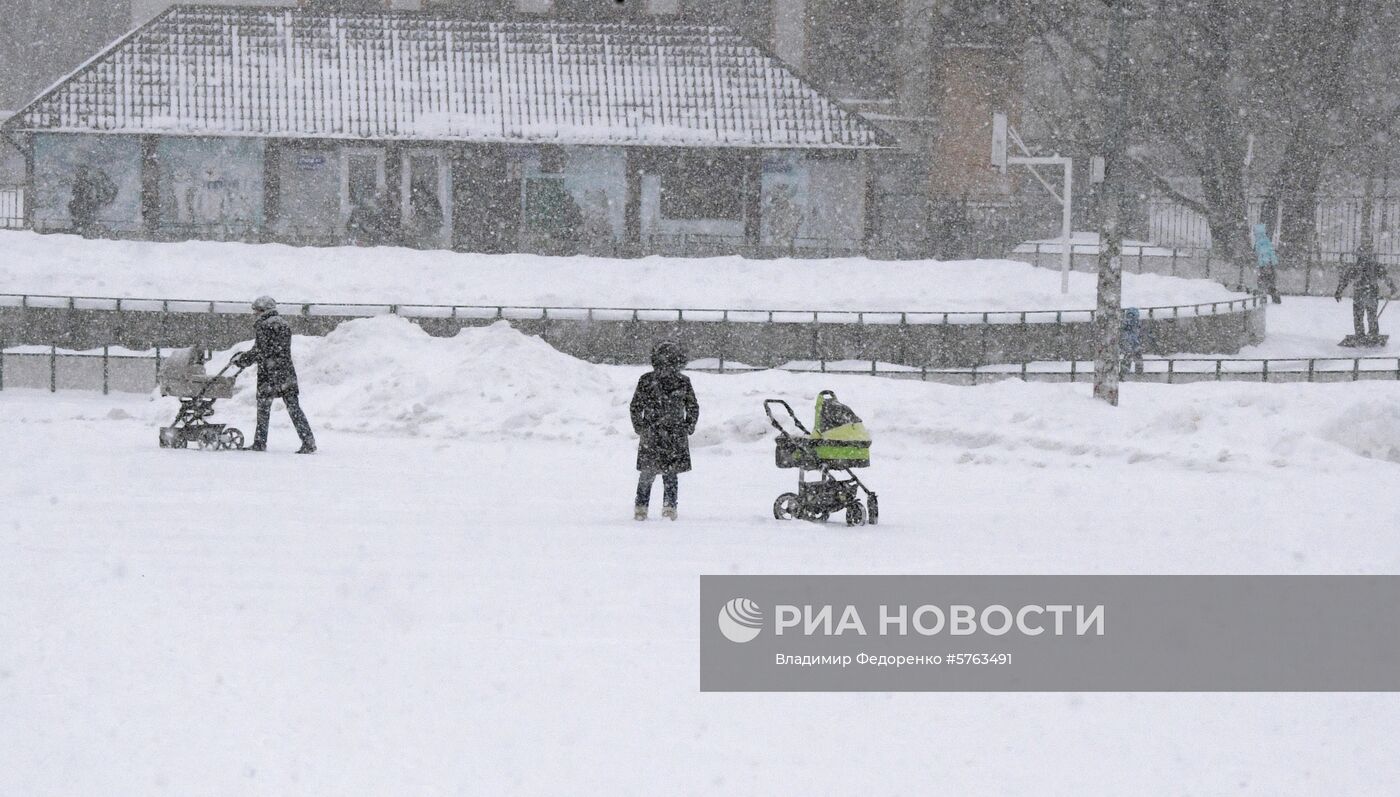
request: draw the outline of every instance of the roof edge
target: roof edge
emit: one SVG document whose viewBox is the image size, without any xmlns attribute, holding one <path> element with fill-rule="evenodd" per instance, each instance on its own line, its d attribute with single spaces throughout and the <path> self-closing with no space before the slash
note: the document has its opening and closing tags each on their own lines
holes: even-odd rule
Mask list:
<svg viewBox="0 0 1400 797">
<path fill-rule="evenodd" d="M 33 108 L 57 92 L 74 79 L 88 71 L 99 62 L 157 23 L 185 6 L 175 4 L 118 38 L 81 63 L 17 110 L 0 124 L 0 133 L 29 132 L 17 123 L 28 115 Z"/>
</svg>

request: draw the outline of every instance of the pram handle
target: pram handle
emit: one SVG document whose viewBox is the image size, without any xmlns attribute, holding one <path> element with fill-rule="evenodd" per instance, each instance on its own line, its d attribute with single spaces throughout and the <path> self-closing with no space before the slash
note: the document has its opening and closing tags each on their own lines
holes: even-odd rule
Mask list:
<svg viewBox="0 0 1400 797">
<path fill-rule="evenodd" d="M 774 428 L 782 435 L 789 436 L 790 434 L 775 416 L 770 405 L 780 405 L 784 408 L 794 424 L 804 434 L 811 435 L 810 431 L 803 425 L 787 402 L 781 399 L 768 399 L 763 402 L 764 410 Z"/>
</svg>

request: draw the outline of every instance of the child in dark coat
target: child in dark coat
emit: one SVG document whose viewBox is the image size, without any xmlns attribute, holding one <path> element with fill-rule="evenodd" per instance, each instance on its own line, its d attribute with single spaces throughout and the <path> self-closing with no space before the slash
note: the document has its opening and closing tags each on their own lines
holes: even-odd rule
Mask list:
<svg viewBox="0 0 1400 797">
<path fill-rule="evenodd" d="M 691 470 L 688 437 L 695 430 L 699 415 L 698 403 L 689 379 L 680 372 L 686 358 L 675 343 L 662 342 L 653 349 L 651 359 L 654 370 L 640 377 L 630 405 L 632 426 L 640 438 L 636 466 L 640 474 L 636 496 L 634 519 L 646 520 L 654 481 L 659 474 L 663 481 L 663 516 L 672 520 L 677 519 L 678 474 Z"/>
</svg>

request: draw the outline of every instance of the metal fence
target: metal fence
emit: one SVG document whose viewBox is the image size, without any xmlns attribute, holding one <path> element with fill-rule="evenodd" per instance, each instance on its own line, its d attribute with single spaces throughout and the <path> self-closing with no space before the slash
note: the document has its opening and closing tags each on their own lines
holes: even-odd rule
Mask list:
<svg viewBox="0 0 1400 797">
<path fill-rule="evenodd" d="M 1319 357 L 1315 358 L 1145 358 L 1140 369 L 1127 369 L 1122 376 L 1123 381 L 1168 384 L 1183 384 L 1199 382 L 1320 383 L 1370 381 L 1400 381 L 1400 357 L 1361 357 L 1347 358 Z M 1092 383 L 1095 378 L 1093 361 L 1030 362 L 961 368 L 912 367 L 872 361 L 868 363 L 809 361 L 788 364 L 777 370 L 798 373 L 875 376 L 970 386 L 1011 379 L 1033 382 L 1068 383 Z M 704 363 L 689 370 L 720 374 L 750 373 L 767 369 L 720 361 L 713 365 Z"/>
<path fill-rule="evenodd" d="M 0 390 L 11 388 L 39 389 L 54 392 L 60 390 L 100 390 L 104 395 L 113 392 L 146 393 L 154 389 L 166 353 L 158 348 L 151 353 L 113 352 L 109 346 L 96 351 L 78 352 L 51 347 L 21 346 L 0 350 Z"/>
<path fill-rule="evenodd" d="M 0 186 L 0 228 L 22 228 L 24 224 L 24 203 L 25 197 L 23 188 L 14 186 Z"/>
<path fill-rule="evenodd" d="M 408 318 L 514 320 L 633 321 L 688 323 L 769 323 L 885 325 L 1070 323 L 1094 320 L 1095 310 L 904 311 L 870 310 L 833 311 L 805 309 L 647 308 L 562 306 L 394 304 L 388 303 L 286 303 L 279 303 L 284 312 L 305 316 L 360 317 L 395 315 Z M 0 307 L 148 313 L 247 314 L 247 301 L 166 299 L 23 294 L 0 294 Z M 1263 297 L 1253 296 L 1230 300 L 1139 308 L 1147 319 L 1185 318 L 1249 311 L 1263 303 Z"/>
<path fill-rule="evenodd" d="M 1252 291 L 1258 288 L 1254 262 L 1229 261 L 1216 256 L 1212 250 L 1195 250 L 1154 246 L 1138 247 L 1124 247 L 1121 263 L 1125 273 L 1149 273 L 1188 278 L 1210 279 L 1240 291 Z M 1354 253 L 1315 253 L 1303 262 L 1285 260 L 1276 273 L 1276 284 L 1281 293 L 1291 295 L 1330 296 L 1336 289 L 1342 268 L 1355 260 Z M 1008 257 L 1046 268 L 1061 268 L 1060 247 L 1057 243 L 1043 242 L 1018 246 Z M 1072 268 L 1077 271 L 1097 272 L 1098 245 L 1072 245 Z M 1386 256 L 1384 264 L 1395 281 L 1400 284 L 1400 254 Z"/>
<path fill-rule="evenodd" d="M 1376 381 L 1400 381 L 1400 357 L 1244 358 L 1146 358 L 1139 367 L 1125 371 L 1122 378 L 1128 382 L 1178 384 L 1202 382 L 1317 383 Z M 156 388 L 165 353 L 158 349 L 151 353 L 113 353 L 108 349 L 86 352 L 67 351 L 53 347 L 18 347 L 0 350 L 0 390 L 19 388 L 27 389 L 146 393 Z M 743 374 L 775 369 L 790 373 L 880 377 L 923 381 L 959 386 L 975 386 L 1009 379 L 1053 383 L 1093 383 L 1094 367 L 1092 361 L 1032 362 L 963 368 L 914 367 L 880 362 L 826 361 L 796 361 L 771 369 L 722 361 L 694 361 L 687 370 L 716 374 Z"/>
<path fill-rule="evenodd" d="M 1358 196 L 1325 196 L 1319 198 L 1315 212 L 1316 235 L 1314 251 L 1308 254 L 1305 263 L 1282 262 L 1283 268 L 1304 267 L 1313 263 L 1337 263 L 1354 253 L 1360 244 L 1363 227 L 1363 199 Z M 1190 253 L 1211 249 L 1212 240 L 1208 222 L 1204 215 L 1167 197 L 1155 195 L 1146 202 L 1147 238 L 1152 244 L 1180 249 Z M 1400 197 L 1373 198 L 1370 223 L 1378 255 L 1389 264 L 1400 265 Z M 1273 226 L 1274 219 L 1260 219 L 1267 199 L 1258 197 L 1250 199 L 1248 217 L 1251 224 L 1263 221 Z"/>
</svg>

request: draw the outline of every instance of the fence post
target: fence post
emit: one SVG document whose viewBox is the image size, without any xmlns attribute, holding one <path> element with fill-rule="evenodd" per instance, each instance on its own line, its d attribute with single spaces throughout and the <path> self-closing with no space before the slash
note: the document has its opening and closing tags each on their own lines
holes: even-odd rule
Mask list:
<svg viewBox="0 0 1400 797">
<path fill-rule="evenodd" d="M 56 346 L 51 344 L 50 361 L 50 392 L 56 392 L 56 365 L 57 361 L 56 354 Z"/>
<path fill-rule="evenodd" d="M 4 390 L 4 356 L 5 342 L 0 339 L 0 390 Z M 1400 358 L 1397 361 L 1397 374 L 1400 375 Z"/>
<path fill-rule="evenodd" d="M 108 395 L 109 391 L 109 345 L 103 345 L 103 385 L 102 389 L 104 395 Z"/>
<path fill-rule="evenodd" d="M 1267 383 L 1269 380 L 1269 366 L 1268 368 L 1269 360 L 1265 358 L 1262 362 L 1261 382 Z"/>
<path fill-rule="evenodd" d="M 1308 361 L 1307 376 L 1307 381 L 1310 383 L 1314 381 L 1315 363 L 1316 359 L 1311 357 Z M 1397 360 L 1397 364 L 1400 365 L 1400 360 Z"/>
</svg>

